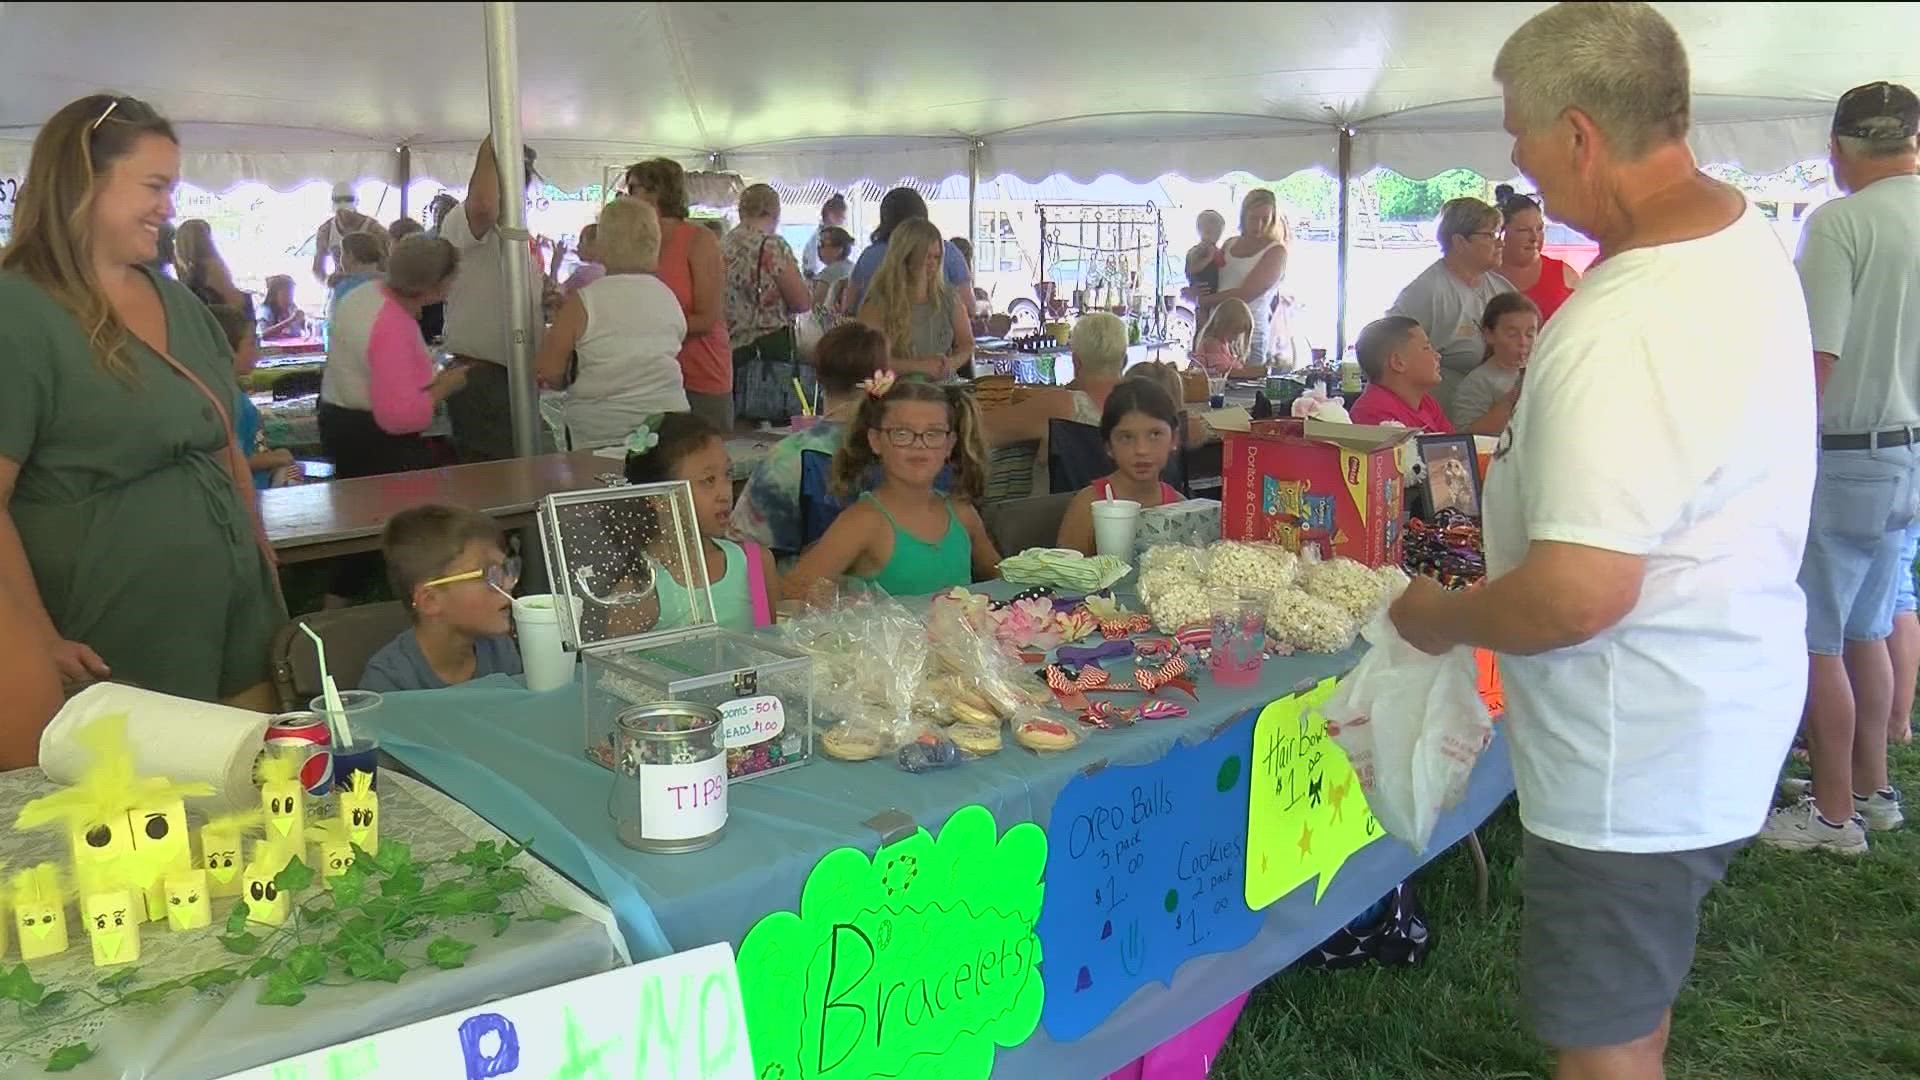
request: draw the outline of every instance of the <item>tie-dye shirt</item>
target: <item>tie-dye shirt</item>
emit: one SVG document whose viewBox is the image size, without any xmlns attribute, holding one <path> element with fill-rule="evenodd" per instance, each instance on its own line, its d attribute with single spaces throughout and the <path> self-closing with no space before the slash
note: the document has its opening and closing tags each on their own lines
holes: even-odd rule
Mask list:
<svg viewBox="0 0 1920 1080">
<path fill-rule="evenodd" d="M 750 476 L 733 509 L 731 523 L 734 535 L 767 546 L 780 560 L 789 561 L 799 553 L 804 541 L 800 501 L 803 451 L 812 450 L 831 455 L 837 451 L 843 439 L 844 425 L 824 422 L 808 430 L 792 434 L 776 443 Z"/>
</svg>

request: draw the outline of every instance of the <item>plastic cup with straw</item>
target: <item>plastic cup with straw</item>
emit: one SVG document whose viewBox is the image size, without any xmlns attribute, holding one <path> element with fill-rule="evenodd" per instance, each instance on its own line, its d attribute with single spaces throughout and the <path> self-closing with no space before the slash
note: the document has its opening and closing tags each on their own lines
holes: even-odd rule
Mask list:
<svg viewBox="0 0 1920 1080">
<path fill-rule="evenodd" d="M 335 682 L 328 669 L 324 642 L 307 624 L 301 623 L 300 628 L 312 642 L 315 648 L 321 677 L 322 695 L 325 706 L 325 717 L 336 746 L 350 746 L 355 744 L 345 709 L 341 702 Z"/>
<path fill-rule="evenodd" d="M 796 376 L 791 380 L 802 411 L 802 415 L 810 417 L 814 415 L 814 407 L 807 397 L 800 379 Z"/>
</svg>

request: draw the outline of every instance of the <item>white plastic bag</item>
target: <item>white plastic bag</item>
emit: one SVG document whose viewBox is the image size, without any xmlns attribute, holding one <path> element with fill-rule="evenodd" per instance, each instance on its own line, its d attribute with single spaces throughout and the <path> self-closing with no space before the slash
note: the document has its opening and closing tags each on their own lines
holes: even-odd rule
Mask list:
<svg viewBox="0 0 1920 1080">
<path fill-rule="evenodd" d="M 1323 707 L 1330 735 L 1345 751 L 1358 773 L 1370 807 L 1383 828 L 1418 853 L 1425 850 L 1440 812 L 1458 802 L 1465 792 L 1477 758 L 1491 740 L 1492 720 L 1478 693 L 1477 670 L 1472 650 L 1460 646 L 1440 657 L 1418 651 L 1401 638 L 1384 609 L 1378 610 L 1362 632 L 1371 648 Z"/>
</svg>

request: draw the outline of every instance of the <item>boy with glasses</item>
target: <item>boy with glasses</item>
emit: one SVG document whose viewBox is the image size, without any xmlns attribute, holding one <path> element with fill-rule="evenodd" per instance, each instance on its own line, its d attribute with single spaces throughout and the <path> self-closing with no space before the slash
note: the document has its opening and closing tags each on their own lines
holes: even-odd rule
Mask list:
<svg viewBox="0 0 1920 1080">
<path fill-rule="evenodd" d="M 505 556 L 496 524 L 485 516 L 463 508 L 429 505 L 404 511 L 388 521 L 381 543 L 394 593 L 411 613 L 413 625 L 369 659 L 360 688 L 378 691 L 438 689 L 494 674 L 520 675 L 523 664 L 509 632 L 511 591 L 518 580 L 518 561 Z"/>
</svg>

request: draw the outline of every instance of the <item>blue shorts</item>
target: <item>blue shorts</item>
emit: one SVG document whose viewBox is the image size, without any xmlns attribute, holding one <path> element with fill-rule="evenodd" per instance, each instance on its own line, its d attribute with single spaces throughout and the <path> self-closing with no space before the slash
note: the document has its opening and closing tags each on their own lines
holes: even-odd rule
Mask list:
<svg viewBox="0 0 1920 1080">
<path fill-rule="evenodd" d="M 1908 529 L 1899 563 L 1896 568 L 1895 613 L 1913 613 L 1920 609 L 1920 598 L 1916 594 L 1914 564 L 1920 557 L 1920 521 Z"/>
<path fill-rule="evenodd" d="M 1819 655 L 1841 655 L 1847 641 L 1882 641 L 1891 634 L 1897 588 L 1903 571 L 1911 590 L 1911 562 L 1902 563 L 1902 556 L 1912 554 L 1907 535 L 1920 517 L 1920 444 L 1868 450 L 1824 450 L 1820 454 L 1807 543 L 1799 578 L 1808 606 L 1808 652 Z"/>
</svg>

